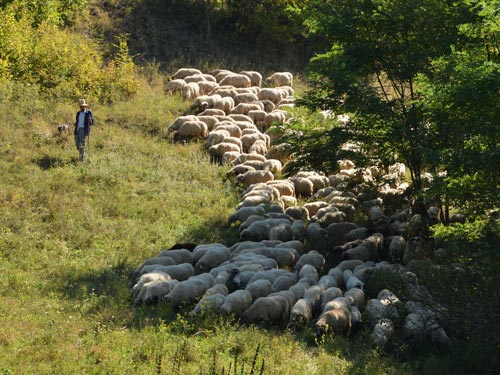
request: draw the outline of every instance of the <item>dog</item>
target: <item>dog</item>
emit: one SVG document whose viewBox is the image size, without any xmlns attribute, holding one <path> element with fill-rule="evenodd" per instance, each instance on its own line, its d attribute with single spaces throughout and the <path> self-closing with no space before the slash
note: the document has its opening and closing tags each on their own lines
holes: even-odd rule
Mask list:
<svg viewBox="0 0 500 375">
<path fill-rule="evenodd" d="M 58 125 L 57 127 L 59 134 L 63 135 L 61 134 L 65 133 L 69 134 L 71 133 L 70 129 L 70 125 L 68 124 L 60 124 L 62 125 Z"/>
</svg>

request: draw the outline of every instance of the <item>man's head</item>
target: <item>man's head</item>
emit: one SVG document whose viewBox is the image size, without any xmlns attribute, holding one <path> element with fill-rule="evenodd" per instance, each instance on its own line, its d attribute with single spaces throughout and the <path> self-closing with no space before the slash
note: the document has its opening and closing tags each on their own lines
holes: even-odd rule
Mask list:
<svg viewBox="0 0 500 375">
<path fill-rule="evenodd" d="M 88 104 L 87 104 L 85 99 L 79 99 L 79 106 L 81 110 L 84 110 L 87 106 L 88 108 Z"/>
</svg>

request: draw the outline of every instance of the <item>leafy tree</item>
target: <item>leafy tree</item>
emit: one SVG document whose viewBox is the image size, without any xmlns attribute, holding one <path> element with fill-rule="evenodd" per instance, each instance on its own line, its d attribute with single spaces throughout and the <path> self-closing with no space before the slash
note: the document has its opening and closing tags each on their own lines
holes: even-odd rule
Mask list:
<svg viewBox="0 0 500 375">
<path fill-rule="evenodd" d="M 471 42 L 454 49 L 452 53 L 433 62 L 432 71 L 421 78 L 419 83 L 425 98 L 423 105 L 432 124 L 435 142 L 433 148 L 438 156 L 437 163 L 447 174 L 442 184 L 437 185 L 439 195 L 444 197 L 446 214 L 450 204 L 463 208 L 471 215 L 479 215 L 492 208 L 500 206 L 500 175 L 497 170 L 500 160 L 500 103 L 498 99 L 500 92 L 500 1 L 474 1 L 479 17 L 476 23 L 461 24 L 460 30 Z"/>
<path fill-rule="evenodd" d="M 417 77 L 430 71 L 434 60 L 451 53 L 451 45 L 460 45 L 462 36 L 458 32 L 458 25 L 474 20 L 474 15 L 464 2 L 433 0 L 400 1 L 394 0 L 353 0 L 327 1 L 311 0 L 303 10 L 307 25 L 311 32 L 323 35 L 331 40 L 332 47 L 329 51 L 315 56 L 310 63 L 310 76 L 313 87 L 303 98 L 301 103 L 311 108 L 331 109 L 337 112 L 351 113 L 352 117 L 351 129 L 352 139 L 361 145 L 360 150 L 373 149 L 383 163 L 389 163 L 398 160 L 403 161 L 409 169 L 413 186 L 414 206 L 416 212 L 425 213 L 424 200 L 424 182 L 422 175 L 427 166 L 426 160 L 433 160 L 431 141 L 432 133 L 426 113 L 421 107 L 422 95 L 417 83 Z"/>
</svg>

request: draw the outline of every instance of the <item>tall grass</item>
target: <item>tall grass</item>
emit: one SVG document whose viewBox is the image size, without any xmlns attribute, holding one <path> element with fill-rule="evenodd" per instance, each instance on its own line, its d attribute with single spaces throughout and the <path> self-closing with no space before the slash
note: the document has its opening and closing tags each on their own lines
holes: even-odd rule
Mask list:
<svg viewBox="0 0 500 375">
<path fill-rule="evenodd" d="M 0 101 L 0 287 L 0 374 L 233 374 L 325 374 L 408 373 L 404 366 L 389 358 L 384 360 L 360 341 L 352 343 L 340 338 L 327 340 L 324 346 L 318 346 L 306 336 L 295 336 L 290 332 L 241 327 L 235 322 L 214 317 L 196 319 L 184 318 L 163 306 L 149 307 L 135 306 L 131 303 L 129 274 L 145 259 L 178 242 L 233 242 L 236 229 L 226 226 L 227 218 L 237 204 L 237 192 L 223 180 L 225 169 L 211 164 L 200 144 L 176 145 L 169 142 L 165 130 L 169 123 L 190 105 L 177 98 L 165 98 L 161 92 L 161 77 L 156 77 L 144 93 L 132 101 L 108 107 L 93 105 L 96 124 L 91 135 L 87 162 L 78 163 L 72 135 L 57 135 L 56 125 L 73 119 L 76 103 L 43 101 L 27 89 L 25 97 Z"/>
</svg>

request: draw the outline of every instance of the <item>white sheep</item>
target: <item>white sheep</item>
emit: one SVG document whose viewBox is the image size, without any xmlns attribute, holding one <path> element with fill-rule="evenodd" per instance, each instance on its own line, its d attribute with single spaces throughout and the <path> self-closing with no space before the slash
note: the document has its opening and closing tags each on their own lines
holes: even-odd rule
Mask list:
<svg viewBox="0 0 500 375">
<path fill-rule="evenodd" d="M 135 300 L 136 304 L 146 303 L 147 304 L 155 304 L 163 301 L 165 296 L 180 282 L 176 280 L 170 280 L 166 281 L 162 280 L 154 280 L 144 284 L 141 288 Z"/>
<path fill-rule="evenodd" d="M 266 78 L 266 81 L 271 85 L 276 87 L 277 86 L 289 86 L 293 87 L 293 74 L 289 72 L 276 72 L 270 76 Z"/>
<path fill-rule="evenodd" d="M 239 146 L 232 143 L 228 143 L 222 142 L 217 144 L 216 144 L 209 147 L 209 152 L 211 159 L 212 162 L 217 162 L 221 163 L 223 155 L 227 152 L 232 151 L 236 152 L 240 152 L 240 148 Z"/>
<path fill-rule="evenodd" d="M 194 267 L 189 263 L 182 263 L 182 264 L 162 266 L 160 265 L 149 265 L 142 267 L 142 268 L 138 276 L 151 272 L 155 271 L 164 272 L 170 275 L 172 278 L 180 281 L 185 280 L 194 275 Z"/>
<path fill-rule="evenodd" d="M 201 298 L 191 312 L 193 315 L 217 312 L 219 311 L 225 300 L 225 295 L 220 293 L 211 294 L 205 295 Z"/>
<path fill-rule="evenodd" d="M 290 314 L 289 320 L 290 324 L 295 325 L 307 323 L 311 321 L 313 316 L 313 311 L 311 301 L 307 299 L 301 298 L 293 305 Z"/>
<path fill-rule="evenodd" d="M 284 92 L 278 89 L 274 88 L 264 88 L 259 91 L 259 92 L 257 96 L 259 101 L 260 100 L 269 100 L 275 104 L 278 104 L 286 95 Z"/>
<path fill-rule="evenodd" d="M 394 323 L 390 319 L 382 318 L 375 325 L 370 335 L 370 338 L 374 344 L 380 347 L 386 346 L 395 333 Z"/>
<path fill-rule="evenodd" d="M 247 323 L 268 323 L 281 324 L 288 321 L 290 314 L 290 304 L 286 297 L 279 295 L 272 295 L 258 298 L 242 315 L 242 320 Z"/>
<path fill-rule="evenodd" d="M 223 97 L 215 102 L 213 108 L 216 109 L 220 110 L 224 112 L 224 114 L 229 114 L 235 106 L 235 102 L 233 98 L 229 96 L 225 96 L 227 97 Z"/>
<path fill-rule="evenodd" d="M 206 123 L 202 121 L 185 121 L 180 127 L 176 134 L 177 139 L 186 139 L 191 140 L 189 139 L 205 140 L 208 135 L 208 127 Z"/>
<path fill-rule="evenodd" d="M 214 129 L 215 130 L 225 130 L 229 132 L 231 137 L 240 138 L 242 133 L 241 128 L 234 123 L 219 122 Z"/>
<path fill-rule="evenodd" d="M 182 92 L 181 93 L 183 98 L 186 99 L 193 99 L 200 95 L 199 85 L 195 82 L 190 82 L 185 84 L 182 88 Z"/>
<path fill-rule="evenodd" d="M 261 182 L 266 182 L 274 179 L 274 176 L 272 172 L 268 171 L 258 170 L 254 170 L 256 171 L 249 171 L 245 173 L 240 175 L 237 177 L 237 181 L 248 187 L 249 186 L 256 183 Z M 216 146 L 211 146 L 214 147 Z"/>
<path fill-rule="evenodd" d="M 160 256 L 164 256 L 172 258 L 176 264 L 188 263 L 192 263 L 193 259 L 192 252 L 187 249 L 181 248 L 177 248 L 179 249 L 169 249 L 163 250 L 157 255 Z"/>
<path fill-rule="evenodd" d="M 313 266 L 318 272 L 319 273 L 322 269 L 325 264 L 325 260 L 324 256 L 317 251 L 316 250 L 312 250 L 307 253 L 302 255 L 297 262 L 295 266 L 295 269 L 300 271 L 304 265 L 308 264 Z"/>
<path fill-rule="evenodd" d="M 252 154 L 254 153 L 262 155 L 266 155 L 267 151 L 268 151 L 267 144 L 266 140 L 258 139 L 249 147 L 248 153 Z"/>
<path fill-rule="evenodd" d="M 325 289 L 323 293 L 321 295 L 321 302 L 320 307 L 321 311 L 324 311 L 326 304 L 340 297 L 343 297 L 343 293 L 341 289 L 337 287 L 332 287 Z"/>
<path fill-rule="evenodd" d="M 248 76 L 241 74 L 229 74 L 231 75 L 227 75 L 222 79 L 218 82 L 220 86 L 222 86 L 226 85 L 233 86 L 237 88 L 244 88 L 251 87 L 251 80 Z"/>
<path fill-rule="evenodd" d="M 331 310 L 329 310 L 321 314 L 321 315 L 315 324 L 316 335 L 321 336 L 326 334 L 345 335 L 349 335 L 351 330 L 352 323 L 351 318 L 351 314 L 350 310 L 341 307 Z"/>
<path fill-rule="evenodd" d="M 182 88 L 186 83 L 187 82 L 182 79 L 174 79 L 170 81 L 169 81 L 165 88 L 165 92 L 171 94 L 178 94 L 182 93 Z"/>
<path fill-rule="evenodd" d="M 262 83 L 262 74 L 256 71 L 241 71 L 239 74 L 245 75 L 249 77 L 251 81 L 251 85 L 255 87 L 260 87 Z"/>
<path fill-rule="evenodd" d="M 251 294 L 252 298 L 253 302 L 254 301 L 258 298 L 268 296 L 272 291 L 272 282 L 266 279 L 259 279 L 247 284 L 246 283 L 245 289 Z"/>
<path fill-rule="evenodd" d="M 172 76 L 173 79 L 183 79 L 188 76 L 196 74 L 202 74 L 202 73 L 199 69 L 193 68 L 179 68 Z"/>
<path fill-rule="evenodd" d="M 198 120 L 197 116 L 193 115 L 187 115 L 185 116 L 180 116 L 176 118 L 173 123 L 169 125 L 168 130 L 169 133 L 174 131 L 179 130 L 182 124 L 188 121 L 196 121 Z"/>
<path fill-rule="evenodd" d="M 213 93 L 218 87 L 219 86 L 218 83 L 210 81 L 200 81 L 202 82 L 198 82 L 199 90 L 200 95 L 205 95 Z"/>
<path fill-rule="evenodd" d="M 344 293 L 344 297 L 350 298 L 349 299 L 351 303 L 351 306 L 355 306 L 361 310 L 363 310 L 366 304 L 365 294 L 362 289 L 356 288 L 351 288 Z"/>
<path fill-rule="evenodd" d="M 213 276 L 207 273 L 204 273 L 199 275 L 193 276 L 186 280 L 182 281 L 175 285 L 173 289 L 165 296 L 165 300 L 171 307 L 176 308 L 185 305 L 191 304 L 205 293 L 207 289 L 208 289 L 214 285 L 215 280 Z"/>
<path fill-rule="evenodd" d="M 233 314 L 239 316 L 252 305 L 252 296 L 248 290 L 239 289 L 227 295 L 224 302 L 220 308 L 220 312 L 226 314 Z"/>
<path fill-rule="evenodd" d="M 171 276 L 164 272 L 160 271 L 154 271 L 141 275 L 140 277 L 134 285 L 131 290 L 133 295 L 137 295 L 145 284 L 146 284 L 153 281 L 168 281 L 172 280 Z"/>
<path fill-rule="evenodd" d="M 241 103 L 246 103 L 255 102 L 259 100 L 259 99 L 256 94 L 250 93 L 240 93 L 236 95 L 235 95 L 234 99 L 235 105 L 237 105 Z"/>
<path fill-rule="evenodd" d="M 249 103 L 240 103 L 234 106 L 234 108 L 229 112 L 232 114 L 241 114 L 246 115 L 252 110 L 260 110 L 264 109 L 262 103 L 258 102 L 253 102 Z"/>
<path fill-rule="evenodd" d="M 216 267 L 226 261 L 229 260 L 231 255 L 229 249 L 224 246 L 219 246 L 217 245 L 206 250 L 202 257 L 195 263 L 195 272 L 200 273 L 209 272 L 212 268 Z"/>
</svg>

